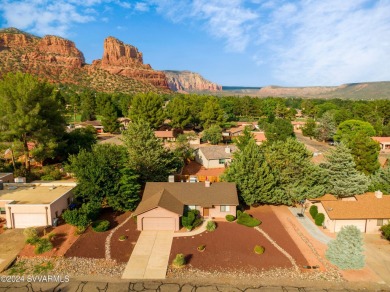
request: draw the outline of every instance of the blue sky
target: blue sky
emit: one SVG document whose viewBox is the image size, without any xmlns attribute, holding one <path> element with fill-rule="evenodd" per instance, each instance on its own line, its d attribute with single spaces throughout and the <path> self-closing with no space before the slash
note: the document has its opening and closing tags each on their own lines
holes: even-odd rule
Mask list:
<svg viewBox="0 0 390 292">
<path fill-rule="evenodd" d="M 20 1 L 0 0 L 0 27 L 15 27 L 39 36 L 50 34 L 58 35 L 72 40 L 83 53 L 88 63 L 102 56 L 104 38 L 114 36 L 126 43 L 136 46 L 144 54 L 144 62 L 159 70 L 188 70 L 200 73 L 206 78 L 221 85 L 262 86 L 270 85 L 293 86 L 318 86 L 370 81 L 390 81 L 390 0 L 369 1 L 365 0 L 298 0 L 294 1 L 274 0 L 143 0 L 136 1 L 116 0 L 58 0 L 54 1 L 36 0 L 24 0 Z"/>
</svg>

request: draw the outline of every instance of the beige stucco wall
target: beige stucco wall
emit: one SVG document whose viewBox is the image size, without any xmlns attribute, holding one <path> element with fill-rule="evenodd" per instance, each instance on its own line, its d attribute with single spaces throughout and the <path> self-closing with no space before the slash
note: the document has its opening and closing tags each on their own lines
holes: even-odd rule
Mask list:
<svg viewBox="0 0 390 292">
<path fill-rule="evenodd" d="M 178 231 L 180 228 L 180 217 L 179 215 L 160 207 L 151 210 L 137 216 L 137 230 L 142 230 L 142 221 L 144 217 L 164 218 L 174 218 L 175 222 L 175 230 L 173 231 Z"/>
<path fill-rule="evenodd" d="M 70 190 L 62 196 L 55 201 L 50 204 L 49 221 L 49 225 L 52 225 L 54 217 L 55 219 L 56 217 L 56 210 L 57 212 L 59 217 L 63 212 L 63 210 L 66 210 L 70 202 L 73 197 L 73 193 L 72 190 Z"/>
<path fill-rule="evenodd" d="M 226 166 L 223 164 L 219 164 L 219 159 L 207 160 L 206 158 L 200 150 L 198 149 L 195 153 L 195 161 L 202 165 L 206 168 L 223 168 Z M 231 158 L 228 158 L 224 160 L 229 164 L 231 162 Z"/>
</svg>

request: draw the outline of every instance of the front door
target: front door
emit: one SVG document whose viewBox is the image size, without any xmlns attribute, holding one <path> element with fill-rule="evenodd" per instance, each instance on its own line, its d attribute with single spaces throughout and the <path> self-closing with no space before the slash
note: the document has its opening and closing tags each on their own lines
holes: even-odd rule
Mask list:
<svg viewBox="0 0 390 292">
<path fill-rule="evenodd" d="M 203 217 L 208 217 L 209 215 L 209 209 L 210 208 L 206 207 L 204 208 L 203 209 Z"/>
</svg>

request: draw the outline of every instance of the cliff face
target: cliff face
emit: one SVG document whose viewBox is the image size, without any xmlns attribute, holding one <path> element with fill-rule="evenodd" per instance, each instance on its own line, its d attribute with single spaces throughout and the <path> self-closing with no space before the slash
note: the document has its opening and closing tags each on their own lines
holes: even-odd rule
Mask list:
<svg viewBox="0 0 390 292">
<path fill-rule="evenodd" d="M 167 77 L 168 83 L 169 88 L 174 91 L 182 92 L 201 91 L 222 91 L 222 86 L 204 79 L 200 74 L 189 71 L 170 71 L 168 70 L 164 72 Z"/>
<path fill-rule="evenodd" d="M 149 64 L 143 64 L 142 53 L 133 46 L 127 45 L 112 37 L 107 38 L 104 43 L 104 52 L 102 60 L 95 60 L 92 65 L 85 64 L 84 54 L 78 50 L 72 41 L 55 36 L 46 36 L 42 38 L 25 33 L 14 28 L 0 29 L 0 76 L 6 73 L 19 71 L 34 74 L 53 83 L 74 84 L 100 91 L 111 92 L 144 92 L 151 91 L 156 92 L 169 90 L 164 72 L 154 71 Z"/>
<path fill-rule="evenodd" d="M 162 72 L 153 70 L 149 64 L 144 64 L 142 53 L 135 47 L 124 43 L 112 37 L 107 37 L 104 42 L 104 50 L 102 59 L 93 61 L 92 66 L 105 70 L 111 73 L 135 79 L 144 82 L 150 83 L 155 86 L 162 89 L 169 90 L 165 74 Z"/>
</svg>

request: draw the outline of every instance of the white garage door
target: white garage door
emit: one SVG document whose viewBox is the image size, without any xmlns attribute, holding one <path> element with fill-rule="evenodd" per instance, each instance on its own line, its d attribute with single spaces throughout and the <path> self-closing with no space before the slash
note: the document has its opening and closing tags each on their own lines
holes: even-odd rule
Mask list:
<svg viewBox="0 0 390 292">
<path fill-rule="evenodd" d="M 142 230 L 175 230 L 175 222 L 174 218 L 160 218 L 162 217 L 156 218 L 147 217 L 143 218 L 143 223 Z"/>
<path fill-rule="evenodd" d="M 14 222 L 14 227 L 17 228 L 24 228 L 31 227 L 46 226 L 46 215 L 43 213 L 31 214 L 19 213 L 15 213 L 13 214 Z"/>
<path fill-rule="evenodd" d="M 366 221 L 364 220 L 337 220 L 335 226 L 335 232 L 339 232 L 343 226 L 352 225 L 356 226 L 361 232 L 365 232 L 365 227 Z"/>
</svg>

